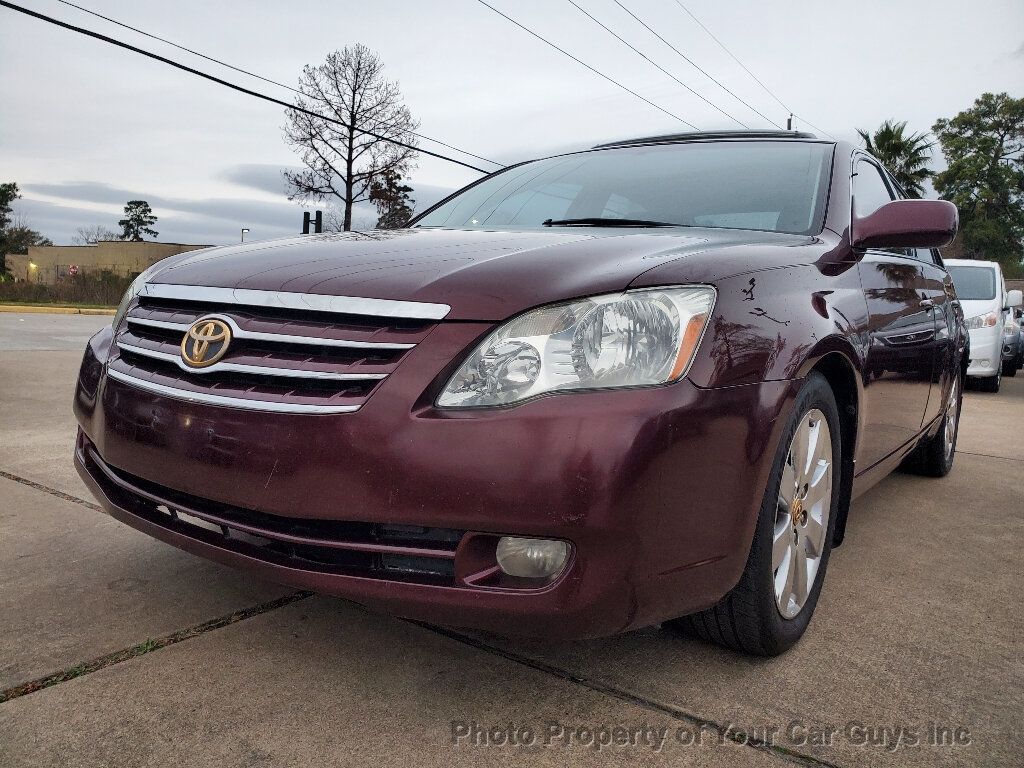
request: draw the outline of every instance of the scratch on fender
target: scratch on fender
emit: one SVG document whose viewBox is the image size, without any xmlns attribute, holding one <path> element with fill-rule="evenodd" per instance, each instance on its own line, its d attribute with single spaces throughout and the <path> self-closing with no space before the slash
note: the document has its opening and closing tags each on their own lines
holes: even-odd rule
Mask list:
<svg viewBox="0 0 1024 768">
<path fill-rule="evenodd" d="M 756 278 L 751 277 L 748 282 L 749 287 L 745 289 L 741 289 L 741 292 L 746 296 L 742 301 L 754 301 L 754 291 L 756 284 Z"/>
<path fill-rule="evenodd" d="M 280 460 L 275 460 L 274 464 L 269 474 L 266 482 L 264 487 L 265 491 L 268 488 L 279 461 Z"/>
<path fill-rule="evenodd" d="M 769 315 L 766 310 L 760 307 L 756 307 L 748 313 L 756 317 L 760 317 L 785 326 L 789 325 L 791 321 L 787 320 L 780 320 Z"/>
</svg>

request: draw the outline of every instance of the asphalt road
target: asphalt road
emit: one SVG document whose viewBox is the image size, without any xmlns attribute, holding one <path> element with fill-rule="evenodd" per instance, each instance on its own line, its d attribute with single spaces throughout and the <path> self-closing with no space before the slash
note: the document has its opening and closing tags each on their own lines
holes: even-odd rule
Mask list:
<svg viewBox="0 0 1024 768">
<path fill-rule="evenodd" d="M 1021 541 L 1024 536 L 1024 377 L 1005 380 L 1001 394 L 967 393 L 956 468 L 942 481 L 896 474 L 854 503 L 845 545 L 835 551 L 815 619 L 801 644 L 780 659 L 748 659 L 657 628 L 586 643 L 527 642 L 417 625 L 372 613 L 344 601 L 304 595 L 193 557 L 143 536 L 101 514 L 70 466 L 74 427 L 70 404 L 82 344 L 108 317 L 0 314 L 0 691 L 19 693 L 0 704 L 0 766 L 331 766 L 335 765 L 474 766 L 538 764 L 620 765 L 638 759 L 663 765 L 760 766 L 808 765 L 1019 766 L 1024 690 Z M 45 679 L 45 687 L 27 693 L 26 683 Z"/>
</svg>

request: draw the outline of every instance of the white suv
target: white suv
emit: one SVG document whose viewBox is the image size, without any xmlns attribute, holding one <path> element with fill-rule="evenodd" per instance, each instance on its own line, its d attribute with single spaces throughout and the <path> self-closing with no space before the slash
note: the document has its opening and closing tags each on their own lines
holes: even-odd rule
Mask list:
<svg viewBox="0 0 1024 768">
<path fill-rule="evenodd" d="M 1002 335 L 1007 313 L 1013 308 L 1022 305 L 1022 295 L 1020 290 L 1006 291 L 1004 279 L 998 262 L 990 261 L 946 259 L 944 263 L 953 280 L 970 335 L 970 363 L 967 373 L 969 378 L 975 380 L 983 391 L 998 392 L 1001 383 L 1002 369 Z"/>
</svg>

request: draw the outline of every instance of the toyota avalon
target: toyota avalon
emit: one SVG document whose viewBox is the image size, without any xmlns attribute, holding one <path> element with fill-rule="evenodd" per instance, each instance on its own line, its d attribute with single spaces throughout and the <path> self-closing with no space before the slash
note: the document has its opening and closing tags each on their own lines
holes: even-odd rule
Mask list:
<svg viewBox="0 0 1024 768">
<path fill-rule="evenodd" d="M 173 546 L 296 587 L 341 596 L 406 618 L 546 638 L 596 637 L 666 621 L 743 653 L 771 655 L 788 649 L 805 632 L 822 589 L 831 549 L 842 542 L 851 500 L 899 466 L 940 477 L 952 467 L 969 341 L 956 293 L 938 251 L 957 231 L 956 208 L 944 201 L 908 200 L 884 168 L 851 145 L 788 131 L 643 137 L 516 165 L 485 177 L 424 212 L 407 229 L 315 235 L 207 249 L 163 260 L 134 280 L 110 325 L 88 342 L 75 395 L 77 468 L 110 516 Z"/>
</svg>

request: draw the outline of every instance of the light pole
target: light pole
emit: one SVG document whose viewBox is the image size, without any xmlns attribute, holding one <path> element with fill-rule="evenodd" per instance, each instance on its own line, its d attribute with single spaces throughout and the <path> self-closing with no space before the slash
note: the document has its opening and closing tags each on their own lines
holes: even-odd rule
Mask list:
<svg viewBox="0 0 1024 768">
<path fill-rule="evenodd" d="M 242 228 L 241 231 L 241 242 L 244 243 L 245 235 L 250 231 L 249 228 Z"/>
</svg>

